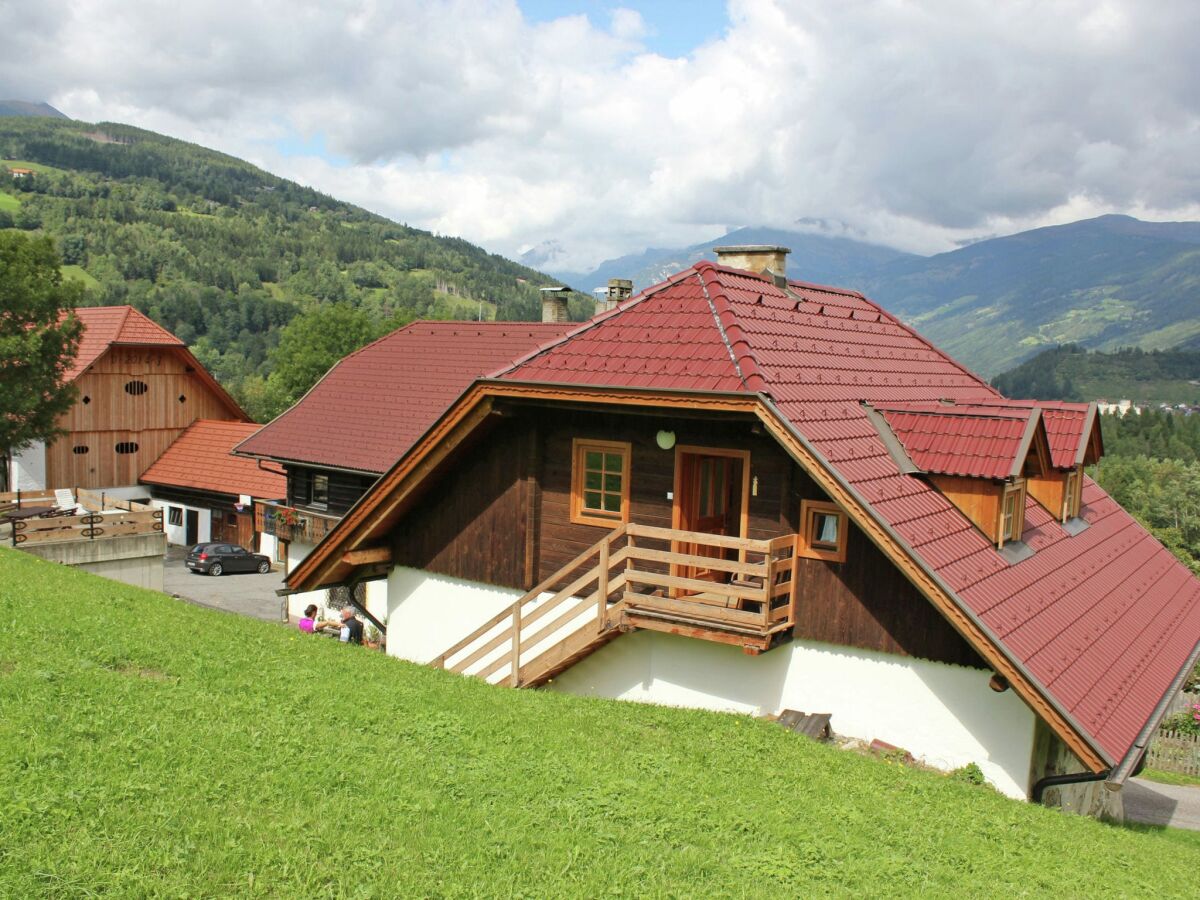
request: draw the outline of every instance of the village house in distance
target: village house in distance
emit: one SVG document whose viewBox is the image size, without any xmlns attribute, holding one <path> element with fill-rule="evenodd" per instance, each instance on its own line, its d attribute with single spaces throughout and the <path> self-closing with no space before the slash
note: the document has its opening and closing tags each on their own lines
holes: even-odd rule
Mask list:
<svg viewBox="0 0 1200 900">
<path fill-rule="evenodd" d="M 1141 762 L 1147 742 L 1200 648 L 1200 582 L 1082 472 L 1104 452 L 1093 405 L 1009 400 L 860 294 L 783 278 L 785 249 L 731 248 L 502 363 L 467 387 L 443 384 L 437 371 L 404 379 L 420 418 L 396 426 L 398 459 L 286 577 L 290 591 L 303 592 L 385 583 L 388 652 L 502 684 L 759 714 L 791 710 L 831 714 L 835 732 L 904 747 L 928 763 L 949 769 L 975 761 L 992 784 L 1011 796 L 1046 799 L 1089 812 L 1120 807 L 1119 787 Z M 372 435 L 297 432 L 271 455 L 299 465 L 312 442 L 349 469 Z M 376 381 L 346 385 L 341 401 L 378 411 L 375 434 L 390 426 Z M 437 326 L 413 326 L 409 351 L 446 338 Z"/>
</svg>

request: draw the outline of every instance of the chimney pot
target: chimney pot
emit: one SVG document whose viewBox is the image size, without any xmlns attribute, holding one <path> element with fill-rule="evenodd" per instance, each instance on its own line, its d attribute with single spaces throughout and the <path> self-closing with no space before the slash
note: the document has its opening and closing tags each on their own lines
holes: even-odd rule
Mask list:
<svg viewBox="0 0 1200 900">
<path fill-rule="evenodd" d="M 773 276 L 773 280 L 779 287 L 781 282 L 786 285 L 786 257 L 790 252 L 789 248 L 773 245 L 737 245 L 712 248 L 719 264 L 730 267 Z"/>
<path fill-rule="evenodd" d="M 542 323 L 565 323 L 569 321 L 568 312 L 568 296 L 570 289 L 565 286 L 550 286 L 540 288 L 542 300 Z"/>
</svg>

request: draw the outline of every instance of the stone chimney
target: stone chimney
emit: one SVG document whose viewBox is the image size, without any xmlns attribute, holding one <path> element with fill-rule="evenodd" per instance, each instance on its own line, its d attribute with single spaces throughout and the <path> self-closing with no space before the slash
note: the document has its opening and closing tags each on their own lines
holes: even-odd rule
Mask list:
<svg viewBox="0 0 1200 900">
<path fill-rule="evenodd" d="M 568 296 L 570 289 L 565 286 L 551 286 L 540 288 L 542 300 L 542 323 L 568 323 Z"/>
<path fill-rule="evenodd" d="M 776 281 L 785 280 L 786 272 L 786 255 L 791 252 L 789 248 L 769 245 L 742 245 L 718 247 L 714 248 L 718 263 L 725 266 L 776 276 Z"/>
<path fill-rule="evenodd" d="M 606 290 L 597 289 L 597 314 L 613 309 L 620 303 L 630 298 L 633 292 L 632 281 L 628 279 L 613 278 L 608 280 L 608 286 Z"/>
</svg>

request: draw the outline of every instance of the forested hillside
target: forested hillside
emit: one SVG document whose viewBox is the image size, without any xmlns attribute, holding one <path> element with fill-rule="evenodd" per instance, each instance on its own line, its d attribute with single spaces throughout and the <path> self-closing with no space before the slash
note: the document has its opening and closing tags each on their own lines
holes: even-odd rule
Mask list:
<svg viewBox="0 0 1200 900">
<path fill-rule="evenodd" d="M 394 222 L 265 172 L 235 158 L 129 126 L 22 117 L 0 117 L 0 156 L 8 168 L 32 168 L 33 176 L 0 176 L 0 226 L 52 235 L 64 259 L 64 274 L 86 283 L 89 305 L 130 303 L 179 335 L 258 418 L 268 417 L 295 398 L 267 380 L 274 350 L 285 328 L 299 315 L 317 316 L 303 331 L 319 331 L 332 321 L 352 321 L 353 344 L 416 317 L 540 319 L 538 288 L 548 281 L 539 273 L 458 239 L 438 236 Z M 578 297 L 572 311 L 581 318 L 588 310 Z M 344 312 L 330 319 L 327 307 L 336 303 Z"/>
<path fill-rule="evenodd" d="M 1045 351 L 994 379 L 993 384 L 1007 396 L 1043 399 L 1061 399 L 1083 401 L 1128 399 L 1141 404 L 1179 404 L 1200 405 L 1200 350 L 1177 350 L 1148 352 L 1129 348 L 1110 353 L 1086 351 L 1078 345 L 1068 344 Z"/>
</svg>

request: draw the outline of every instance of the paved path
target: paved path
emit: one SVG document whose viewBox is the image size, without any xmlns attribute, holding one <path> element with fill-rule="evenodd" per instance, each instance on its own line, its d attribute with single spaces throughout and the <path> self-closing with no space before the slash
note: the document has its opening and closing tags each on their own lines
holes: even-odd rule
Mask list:
<svg viewBox="0 0 1200 900">
<path fill-rule="evenodd" d="M 1122 789 L 1126 820 L 1152 825 L 1168 825 L 1173 827 L 1200 831 L 1200 787 L 1165 785 L 1139 778 L 1131 778 Z"/>
<path fill-rule="evenodd" d="M 184 562 L 188 548 L 169 546 L 164 565 L 164 592 L 197 604 L 249 616 L 268 621 L 283 621 L 284 599 L 275 595 L 275 590 L 282 586 L 282 573 L 276 570 L 262 576 L 256 573 L 242 574 L 228 574 L 217 577 L 194 574 L 187 569 Z"/>
</svg>

